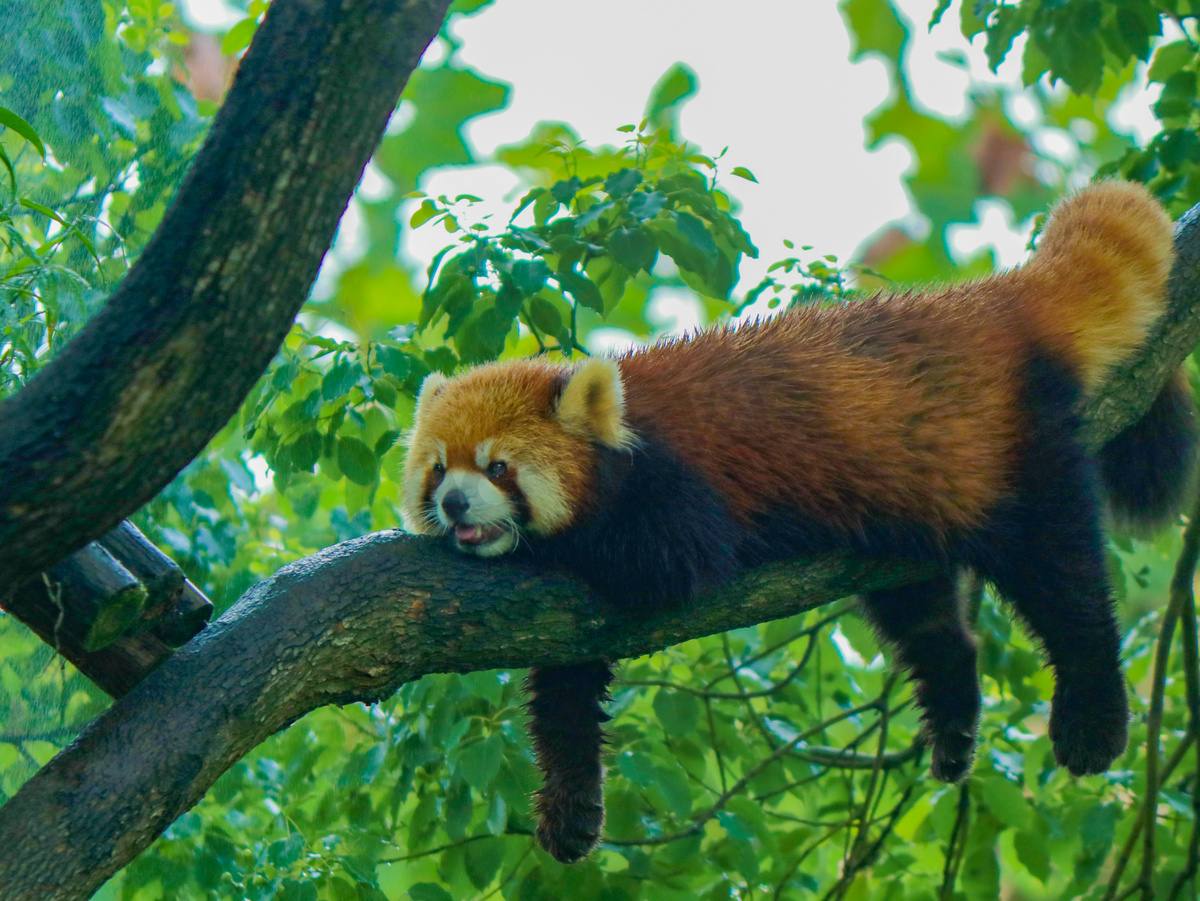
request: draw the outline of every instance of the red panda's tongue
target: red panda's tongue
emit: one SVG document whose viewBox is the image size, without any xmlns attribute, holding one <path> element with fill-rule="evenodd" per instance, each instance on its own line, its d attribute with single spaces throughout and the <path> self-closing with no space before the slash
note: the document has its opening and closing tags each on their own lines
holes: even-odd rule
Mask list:
<svg viewBox="0 0 1200 901">
<path fill-rule="evenodd" d="M 459 524 L 454 526 L 454 534 L 459 544 L 469 546 L 477 546 L 487 544 L 500 538 L 504 533 L 505 529 L 502 525 Z"/>
<path fill-rule="evenodd" d="M 455 536 L 460 543 L 467 544 L 478 544 L 482 542 L 484 538 L 483 530 L 481 526 L 476 524 L 459 524 L 454 527 Z"/>
</svg>

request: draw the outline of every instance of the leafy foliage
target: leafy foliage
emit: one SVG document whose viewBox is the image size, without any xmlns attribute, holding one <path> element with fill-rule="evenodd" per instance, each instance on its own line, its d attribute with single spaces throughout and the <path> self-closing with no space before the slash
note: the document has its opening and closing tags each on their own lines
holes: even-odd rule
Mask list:
<svg viewBox="0 0 1200 901">
<path fill-rule="evenodd" d="M 95 0 L 66 0 L 60 5 L 17 0 L 5 7 L 5 39 L 0 46 L 0 160 L 5 178 L 0 200 L 0 397 L 23 384 L 46 358 L 65 343 L 98 306 L 151 235 L 206 128 L 207 117 L 188 90 L 165 72 L 180 59 L 178 22 L 171 4 L 139 2 L 110 6 Z"/>
<path fill-rule="evenodd" d="M 1196 725 L 1187 712 L 1196 670 L 1194 617 L 1182 598 L 1164 615 L 1167 584 L 1182 541 L 1177 529 L 1153 543 L 1114 540 L 1109 560 L 1128 612 L 1124 657 L 1136 707 L 1129 751 L 1110 774 L 1076 782 L 1055 768 L 1044 726 L 1052 685 L 1039 654 L 986 592 L 973 594 L 985 697 L 979 761 L 961 788 L 930 781 L 908 692 L 865 625 L 841 607 L 695 641 L 628 664 L 614 695 L 606 844 L 587 863 L 564 869 L 534 847 L 528 800 L 537 780 L 523 722 L 520 673 L 428 677 L 378 706 L 319 710 L 248 755 L 99 896 L 109 900 L 185 899 L 712 898 L 1102 898 L 1134 885 L 1147 897 L 1185 897 L 1187 867 L 1196 860 Z M 234 422 L 139 516 L 139 523 L 222 608 L 279 566 L 333 542 L 397 523 L 397 483 L 414 393 L 424 375 L 506 355 L 586 353 L 601 325 L 651 335 L 648 302 L 660 288 L 689 288 L 705 318 L 797 302 L 853 302 L 845 268 L 810 245 L 775 263 L 757 287 L 738 284 L 740 258 L 757 252 L 737 220 L 722 154 L 706 155 L 681 139 L 678 111 L 697 86 L 684 66 L 665 73 L 638 124 L 620 128 L 620 146 L 588 147 L 564 124 L 542 124 L 524 141 L 494 154 L 530 185 L 510 216 L 494 222 L 473 195 L 432 196 L 421 189 L 431 167 L 476 162 L 463 125 L 507 102 L 507 88 L 462 65 L 447 29 L 442 60 L 417 72 L 373 164 L 383 186 L 355 200 L 363 235 L 357 257 L 332 262 L 304 315 Z M 867 122 L 871 142 L 904 139 L 915 157 L 906 183 L 929 232 L 869 249 L 856 286 L 985 272 L 987 257 L 953 264 L 952 228 L 974 222 L 980 197 L 1001 197 L 1020 222 L 1085 173 L 1111 170 L 1145 180 L 1178 211 L 1195 201 L 1197 63 L 1191 5 L 1072 0 L 964 3 L 959 16 L 965 35 L 980 35 L 994 66 L 1020 45 L 1026 88 L 975 85 L 967 115 L 949 122 L 921 108 L 907 77 L 910 28 L 888 0 L 843 0 L 856 54 L 882 57 L 896 90 Z M 16 0 L 0 50 L 0 394 L 18 387 L 82 325 L 151 234 L 206 125 L 206 111 L 171 74 L 189 38 L 167 4 Z M 0 789 L 7 797 L 104 703 L 40 642 L 4 618 L 0 623 Z M 1149 60 L 1163 131 L 1142 148 L 1107 122 L 1136 60 Z M 409 229 L 444 230 L 448 247 L 413 273 L 395 251 Z M 266 6 L 255 0 L 223 42 L 227 54 L 246 46 Z M 1178 622 L 1185 654 L 1155 658 L 1165 623 Z M 1161 9 L 1188 26 L 1162 42 Z M 1039 149 L 1050 131 L 1071 145 L 1067 156 Z M 1011 114 L 1018 91 L 1038 111 L 1033 121 Z M 458 15 L 487 4 L 460 1 Z"/>
</svg>

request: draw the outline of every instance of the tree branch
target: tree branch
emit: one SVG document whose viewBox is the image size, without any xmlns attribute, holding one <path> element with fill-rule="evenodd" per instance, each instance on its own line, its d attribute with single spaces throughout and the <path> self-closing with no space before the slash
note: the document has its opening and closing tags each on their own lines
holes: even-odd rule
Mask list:
<svg viewBox="0 0 1200 901">
<path fill-rule="evenodd" d="M 273 357 L 307 294 L 342 213 L 409 76 L 444 19 L 449 0 L 276 0 L 259 28 L 226 101 L 175 200 L 143 254 L 106 305 L 66 349 L 0 410 L 0 602 L 14 587 L 110 529 L 157 494 L 226 423 Z"/>
<path fill-rule="evenodd" d="M 255 588 L 88 728 L 78 740 L 41 770 L 0 811 L 0 897 L 13 901 L 85 898 L 200 798 L 218 776 L 260 742 L 318 705 L 380 699 L 421 675 L 643 654 L 686 639 L 783 616 L 860 590 L 887 586 L 912 573 L 909 564 L 834 558 L 760 569 L 683 610 L 671 610 L 644 617 L 613 610 L 565 574 L 514 565 L 471 564 L 439 542 L 382 532 L 335 546 L 285 568 Z"/>
</svg>

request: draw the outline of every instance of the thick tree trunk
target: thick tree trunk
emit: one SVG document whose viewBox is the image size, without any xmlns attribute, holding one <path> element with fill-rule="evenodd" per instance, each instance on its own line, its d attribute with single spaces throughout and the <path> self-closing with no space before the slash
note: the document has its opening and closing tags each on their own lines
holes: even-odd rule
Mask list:
<svg viewBox="0 0 1200 901">
<path fill-rule="evenodd" d="M 62 353 L 0 410 L 0 603 L 19 584 L 110 529 L 157 494 L 225 424 L 273 357 L 309 290 L 342 213 L 412 70 L 440 27 L 450 0 L 275 0 L 240 66 L 239 74 L 194 165 L 145 252 L 103 309 Z"/>
</svg>

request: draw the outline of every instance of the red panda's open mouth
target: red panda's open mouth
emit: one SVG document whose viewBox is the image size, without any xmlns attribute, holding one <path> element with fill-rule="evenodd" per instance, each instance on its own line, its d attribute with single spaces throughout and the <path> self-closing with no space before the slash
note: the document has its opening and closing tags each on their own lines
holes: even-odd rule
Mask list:
<svg viewBox="0 0 1200 901">
<path fill-rule="evenodd" d="M 501 525 L 459 524 L 454 526 L 454 534 L 457 541 L 461 546 L 476 547 L 490 544 L 507 535 L 508 530 Z"/>
</svg>

